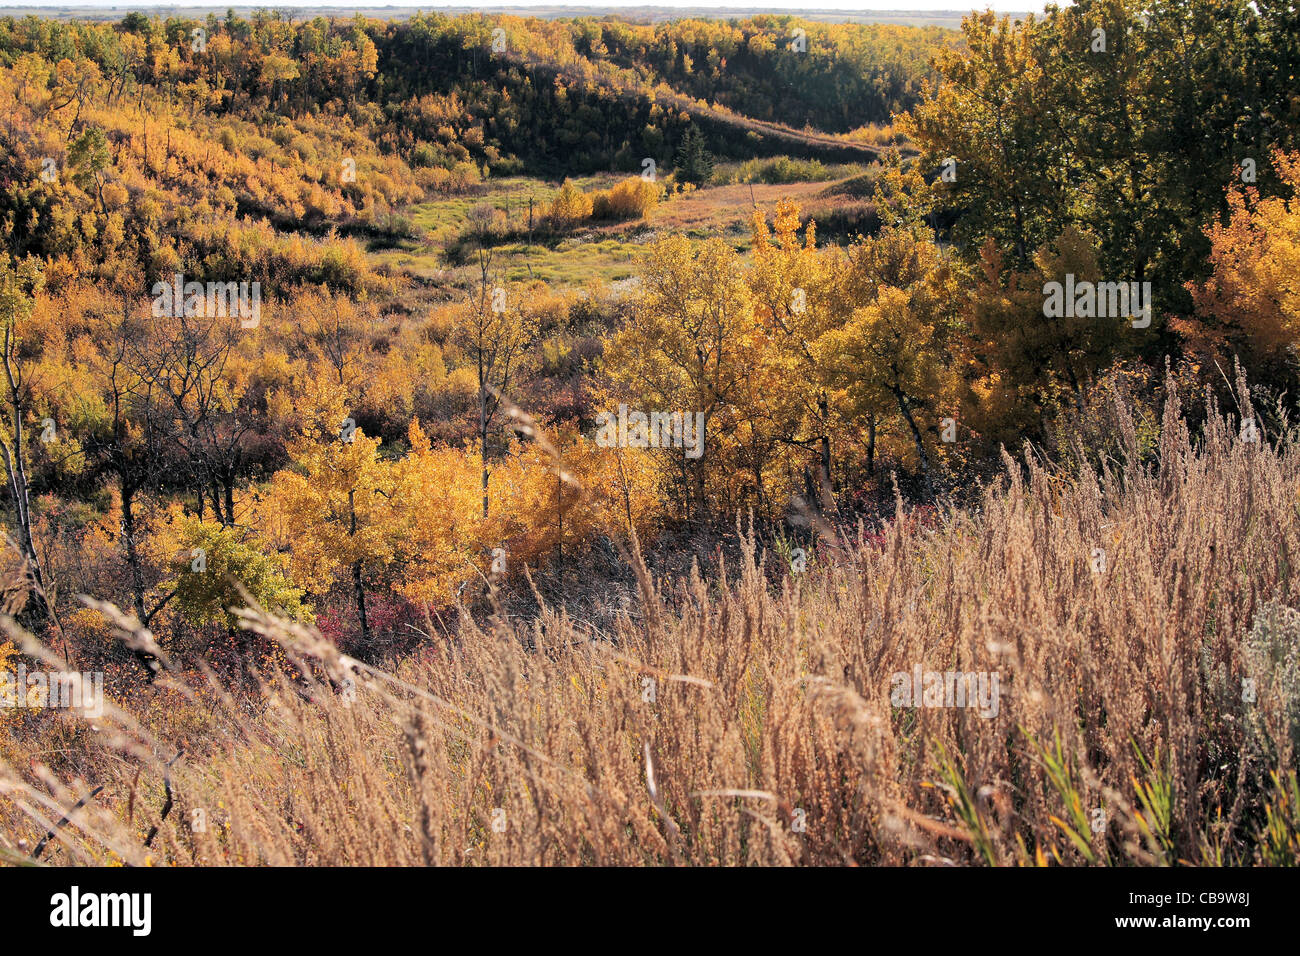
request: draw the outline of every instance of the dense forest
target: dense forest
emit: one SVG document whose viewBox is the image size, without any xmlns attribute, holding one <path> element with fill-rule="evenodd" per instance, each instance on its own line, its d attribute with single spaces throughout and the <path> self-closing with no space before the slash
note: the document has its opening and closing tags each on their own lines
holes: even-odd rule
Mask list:
<svg viewBox="0 0 1300 956">
<path fill-rule="evenodd" d="M 1012 540 L 974 522 L 991 513 L 1036 536 L 1015 495 L 1114 542 L 1033 540 L 1039 613 L 1059 628 L 1126 627 L 1101 606 L 1047 595 L 1068 559 L 1094 571 L 1156 525 L 1147 508 L 1209 454 L 1234 490 L 1249 482 L 1266 525 L 1223 529 L 1257 583 L 1224 585 L 1216 615 L 1197 604 L 1202 628 L 1238 627 L 1300 596 L 1282 552 L 1296 543 L 1294 424 L 1300 336 L 1300 11 L 1273 0 L 1085 0 L 1019 20 L 972 12 L 959 31 L 758 16 L 742 21 L 417 15 L 408 21 L 295 19 L 276 13 L 190 19 L 129 14 L 113 24 L 0 19 L 0 422 L 8 613 L 75 668 L 102 670 L 113 694 L 155 702 L 171 682 L 254 688 L 270 672 L 307 684 L 314 670 L 284 646 L 308 632 L 367 668 L 473 658 L 517 614 L 508 659 L 544 644 L 542 621 L 578 619 L 627 654 L 670 612 L 724 634 L 714 600 L 836 631 L 866 626 L 882 608 L 844 607 L 861 566 L 883 560 L 910 590 L 911 610 L 881 591 L 892 621 L 931 600 L 951 617 L 932 628 L 952 661 L 981 656 L 984 638 L 958 638 L 957 566 L 931 536 L 984 543 L 969 562 L 1018 561 Z M 1300 860 L 1300 796 L 1286 804 L 1289 751 L 1258 761 L 1212 794 L 1190 792 L 1214 749 L 1237 732 L 1216 724 L 1175 742 L 1179 832 L 1102 834 L 1115 860 L 1211 859 L 1209 819 L 1232 803 L 1219 862 Z M 1160 738 L 1138 702 L 1108 698 L 1109 725 L 1085 717 L 1066 734 L 1079 755 L 1110 747 L 1086 790 L 1129 790 Z M 973 862 L 1096 862 L 1095 847 L 1047 829 L 956 811 Z M 823 813 L 867 859 L 913 860 L 828 796 Z M 865 694 L 866 658 L 807 648 L 773 669 L 821 668 Z M 1071 772 L 1058 736 L 1072 719 L 1044 709 L 1033 722 L 1035 753 Z M 965 741 L 955 722 L 940 733 L 938 773 L 954 788 L 978 772 L 943 749 Z M 744 862 L 735 847 L 695 818 L 700 862 Z M 649 823 L 621 861 L 684 853 Z M 1252 830 L 1271 798 L 1296 828 L 1267 843 Z M 749 701 L 752 672 L 717 660 L 719 686 Z M 1199 581 L 1230 573 L 1232 559 L 1210 543 Z M 289 845 L 239 852 L 242 860 L 304 861 Z M 169 740 L 198 709 L 189 701 L 153 729 Z M 1278 741 L 1300 730 L 1300 696 L 1284 702 Z M 60 732 L 38 712 L 10 740 Z M 1216 682 L 1241 677 L 1236 651 L 1222 651 Z M 747 844 L 752 860 L 797 863 L 797 855 Z M 821 590 L 780 592 L 806 573 Z M 1113 492 L 1133 520 L 1095 503 Z M 836 862 L 831 839 L 805 862 Z M 1042 793 L 1021 808 L 1049 817 Z M 2 671 L 20 644 L 0 644 Z M 934 573 L 912 581 L 911 559 Z"/>
</svg>

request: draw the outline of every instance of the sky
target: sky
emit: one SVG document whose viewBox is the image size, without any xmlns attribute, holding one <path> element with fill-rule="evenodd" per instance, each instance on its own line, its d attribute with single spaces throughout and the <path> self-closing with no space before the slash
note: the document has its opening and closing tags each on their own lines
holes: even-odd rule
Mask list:
<svg viewBox="0 0 1300 956">
<path fill-rule="evenodd" d="M 964 11 L 989 7 L 999 12 L 1023 12 L 1042 9 L 1042 0 L 992 0 L 960 2 L 956 0 L 813 0 L 783 0 L 773 3 L 746 3 L 742 0 L 612 0 L 589 2 L 554 0 L 496 0 L 429 3 L 416 0 L 289 0 L 236 0 L 235 6 L 263 6 L 269 9 L 312 8 L 341 6 L 361 8 L 370 7 L 391 7 L 416 8 L 426 11 L 450 8 L 484 9 L 494 7 L 555 7 L 559 6 L 592 7 L 605 9 L 631 7 L 674 7 L 757 10 L 900 11 Z M 56 0 L 53 5 L 61 7 L 115 7 L 120 10 L 143 9 L 155 6 L 176 7 L 196 6 L 206 8 L 222 5 L 223 0 L 193 1 L 179 0 Z M 42 6 L 17 0 L 14 6 Z"/>
</svg>

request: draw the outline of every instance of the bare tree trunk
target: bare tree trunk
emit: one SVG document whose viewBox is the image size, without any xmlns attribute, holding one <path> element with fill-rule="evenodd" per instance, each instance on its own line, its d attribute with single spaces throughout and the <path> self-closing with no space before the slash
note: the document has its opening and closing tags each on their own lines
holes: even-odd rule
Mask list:
<svg viewBox="0 0 1300 956">
<path fill-rule="evenodd" d="M 821 393 L 818 398 L 818 408 L 821 421 L 823 425 L 823 433 L 820 439 L 820 468 L 821 494 L 823 501 L 823 510 L 828 513 L 835 511 L 835 501 L 832 483 L 832 466 L 830 437 L 826 430 L 826 424 L 829 416 L 828 401 L 825 393 Z"/>
<path fill-rule="evenodd" d="M 215 518 L 221 525 L 226 526 L 227 522 L 222 511 L 222 499 L 220 493 L 220 489 L 217 481 L 214 479 L 208 483 L 210 488 L 212 505 Z"/>
<path fill-rule="evenodd" d="M 363 645 L 369 646 L 369 629 L 361 562 L 357 561 L 353 566 L 354 589 L 362 635 Z"/>
<path fill-rule="evenodd" d="M 635 532 L 630 501 L 630 493 L 628 480 L 624 466 L 622 453 L 622 449 L 616 449 L 616 459 L 618 466 L 620 482 L 623 493 L 628 531 L 628 538 L 629 544 L 633 539 Z"/>
<path fill-rule="evenodd" d="M 366 608 L 365 593 L 361 562 L 359 560 L 352 565 L 354 590 L 362 636 L 363 645 L 368 647 L 370 635 Z M 349 535 L 355 536 L 357 529 L 355 506 L 355 490 L 349 490 L 349 498 L 350 520 Z"/>
<path fill-rule="evenodd" d="M 874 414 L 868 417 L 867 471 L 869 475 L 874 475 L 875 465 L 876 435 L 876 420 Z"/>
<path fill-rule="evenodd" d="M 485 388 L 481 381 L 480 390 L 479 430 L 481 457 L 481 466 L 482 508 L 484 518 L 488 518 L 489 510 L 489 475 L 487 451 L 487 441 L 488 435 L 486 405 L 487 407 L 487 398 Z"/>
<path fill-rule="evenodd" d="M 229 527 L 234 525 L 234 504 L 233 500 L 234 486 L 234 479 L 233 475 L 227 475 L 224 483 L 226 515 L 225 526 Z"/>
<path fill-rule="evenodd" d="M 697 520 L 701 530 L 707 525 L 706 488 L 703 460 L 701 457 L 692 470 L 695 481 L 695 493 L 697 501 Z"/>
<path fill-rule="evenodd" d="M 123 478 L 121 492 L 122 520 L 122 530 L 129 572 L 131 578 L 133 605 L 138 620 L 143 623 L 146 618 L 144 595 L 145 590 L 142 570 L 136 540 L 136 530 L 134 514 L 134 497 L 136 489 Z"/>
<path fill-rule="evenodd" d="M 927 496 L 933 497 L 934 491 L 931 479 L 930 468 L 921 433 L 916 423 L 905 394 L 901 389 L 894 387 L 893 390 L 901 412 L 907 423 L 912 434 L 921 465 Z"/>
<path fill-rule="evenodd" d="M 50 616 L 45 596 L 43 575 L 35 548 L 31 528 L 29 495 L 25 470 L 22 466 L 20 453 L 12 452 L 7 443 L 0 443 L 9 475 L 9 491 L 14 500 L 19 548 L 25 564 L 24 573 L 31 584 L 31 594 L 36 600 L 38 612 L 42 618 Z"/>
<path fill-rule="evenodd" d="M 44 577 L 34 543 L 31 526 L 29 481 L 26 473 L 23 440 L 23 404 L 19 378 L 14 371 L 12 362 L 13 330 L 12 326 L 5 329 L 3 362 L 9 390 L 9 404 L 12 415 L 11 425 L 13 440 L 12 448 L 6 443 L 0 442 L 9 479 L 10 492 L 14 503 L 20 550 L 26 566 L 25 573 L 30 580 L 32 593 L 36 599 L 38 612 L 43 619 L 50 616 L 50 609 L 47 602 Z"/>
<path fill-rule="evenodd" d="M 478 323 L 477 367 L 480 397 L 479 420 L 479 430 L 482 472 L 482 493 L 483 517 L 487 519 L 489 512 L 489 495 L 488 442 L 487 381 L 488 370 L 485 364 L 483 335 L 485 311 L 488 307 L 488 285 L 490 262 L 490 254 L 484 248 L 485 236 L 479 235 L 479 258 L 481 277 Z"/>
<path fill-rule="evenodd" d="M 137 621 L 146 626 L 150 618 L 145 609 L 145 589 L 142 570 L 136 540 L 136 531 L 134 513 L 134 496 L 136 489 L 122 478 L 122 530 L 131 582 L 133 607 Z M 152 682 L 157 675 L 159 668 L 158 660 L 151 654 L 141 649 L 132 648 L 132 652 Z M 169 600 L 170 596 L 155 608 L 155 613 Z"/>
<path fill-rule="evenodd" d="M 820 474 L 821 494 L 823 501 L 824 510 L 829 513 L 835 510 L 835 501 L 831 477 L 831 460 L 830 439 L 828 435 L 823 435 L 820 440 Z"/>
</svg>

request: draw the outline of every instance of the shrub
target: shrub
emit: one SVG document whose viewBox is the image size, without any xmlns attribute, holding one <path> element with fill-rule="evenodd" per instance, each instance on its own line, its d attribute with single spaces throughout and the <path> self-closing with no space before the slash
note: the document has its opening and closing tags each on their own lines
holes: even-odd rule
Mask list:
<svg viewBox="0 0 1300 956">
<path fill-rule="evenodd" d="M 631 177 L 619 183 L 609 190 L 597 193 L 593 198 L 593 213 L 594 218 L 624 220 L 644 217 L 658 202 L 661 194 L 661 187 L 655 183 L 647 181 L 639 177 Z"/>
<path fill-rule="evenodd" d="M 241 531 L 215 523 L 187 517 L 182 519 L 178 528 L 181 552 L 174 565 L 177 577 L 169 586 L 175 590 L 177 610 L 189 623 L 196 625 L 218 622 L 234 627 L 236 620 L 228 608 L 245 604 L 239 592 L 240 586 L 261 605 L 295 618 L 310 617 L 302 603 L 303 591 L 290 583 L 286 575 L 282 556 L 266 554 Z"/>
<path fill-rule="evenodd" d="M 590 218 L 592 214 L 593 206 L 591 198 L 566 179 L 561 188 L 549 207 L 548 216 L 556 225 L 569 226 Z"/>
</svg>

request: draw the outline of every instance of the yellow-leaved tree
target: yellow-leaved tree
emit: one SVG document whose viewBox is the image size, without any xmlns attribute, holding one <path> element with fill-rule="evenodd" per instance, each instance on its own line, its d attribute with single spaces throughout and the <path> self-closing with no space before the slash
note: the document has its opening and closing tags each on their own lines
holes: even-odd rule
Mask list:
<svg viewBox="0 0 1300 956">
<path fill-rule="evenodd" d="M 617 389 L 643 414 L 681 412 L 702 423 L 698 446 L 674 448 L 666 454 L 682 486 L 687 507 L 702 521 L 708 516 L 710 468 L 731 445 L 737 423 L 735 406 L 753 372 L 754 351 L 763 335 L 754 321 L 751 297 L 741 259 L 731 247 L 716 237 L 697 245 L 679 234 L 659 240 L 650 251 L 643 274 L 644 294 L 624 327 L 606 343 L 606 365 Z"/>
<path fill-rule="evenodd" d="M 829 251 L 817 251 L 815 223 L 808 221 L 800 238 L 800 207 L 791 200 L 779 201 L 771 229 L 764 215 L 756 209 L 752 220 L 753 260 L 748 274 L 757 331 L 753 353 L 754 374 L 745 381 L 746 400 L 739 404 L 746 411 L 747 437 L 753 447 L 749 456 L 758 484 L 760 512 L 774 492 L 779 501 L 789 484 L 773 487 L 783 470 L 768 473 L 761 467 L 791 448 L 811 449 L 816 459 L 817 481 L 806 480 L 824 510 L 834 510 L 832 437 L 837 425 L 828 386 L 813 344 L 836 325 L 841 315 L 832 279 L 838 262 Z"/>
<path fill-rule="evenodd" d="M 1284 189 L 1278 197 L 1261 198 L 1255 186 L 1238 186 L 1228 192 L 1229 216 L 1226 223 L 1213 223 L 1205 230 L 1212 243 L 1210 258 L 1213 274 L 1203 284 L 1188 284 L 1196 306 L 1196 320 L 1177 320 L 1174 327 L 1183 335 L 1193 353 L 1205 360 L 1216 359 L 1226 368 L 1233 352 L 1240 357 L 1247 372 L 1275 379 L 1293 379 L 1296 349 L 1300 344 L 1300 198 L 1300 153 L 1272 152 L 1271 160 Z"/>
<path fill-rule="evenodd" d="M 370 639 L 366 605 L 366 582 L 382 578 L 394 559 L 401 526 L 394 516 L 393 493 L 395 477 L 392 464 L 379 455 L 379 439 L 366 436 L 346 413 L 343 386 L 335 385 L 318 391 L 319 402 L 305 413 L 304 432 L 288 445 L 293 466 L 276 473 L 269 487 L 267 507 L 278 534 L 290 545 L 292 577 L 311 592 L 324 591 L 341 574 L 350 575 L 363 643 Z"/>
<path fill-rule="evenodd" d="M 391 516 L 396 525 L 393 537 L 397 563 L 395 577 L 398 590 L 411 601 L 439 606 L 455 603 L 462 585 L 476 577 L 485 567 L 485 520 L 481 505 L 481 458 L 476 448 L 468 452 L 454 448 L 433 446 L 417 420 L 408 429 L 409 453 L 393 465 Z"/>
<path fill-rule="evenodd" d="M 913 223 L 886 223 L 875 237 L 858 241 L 850 248 L 840 283 L 844 319 L 841 325 L 824 333 L 812 348 L 846 420 L 865 423 L 896 415 L 904 425 L 928 491 L 932 491 L 932 447 L 940 435 L 938 412 L 951 400 L 957 384 L 949 349 L 959 327 L 961 290 L 956 271 L 941 249 Z"/>
</svg>

